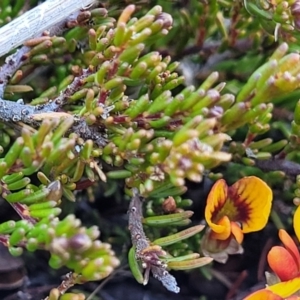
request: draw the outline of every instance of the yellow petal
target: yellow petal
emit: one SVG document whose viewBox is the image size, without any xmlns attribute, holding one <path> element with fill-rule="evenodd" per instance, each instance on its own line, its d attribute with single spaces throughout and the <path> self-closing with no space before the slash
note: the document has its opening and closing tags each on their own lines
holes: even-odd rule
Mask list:
<svg viewBox="0 0 300 300">
<path fill-rule="evenodd" d="M 215 220 L 216 216 L 223 206 L 227 198 L 227 191 L 228 187 L 226 183 L 223 179 L 220 179 L 214 184 L 208 196 L 205 211 L 205 217 L 206 221 L 211 229 L 216 233 L 221 233 L 225 230 L 224 229 L 223 225 L 219 225 L 215 223 L 219 220 Z"/>
<path fill-rule="evenodd" d="M 281 296 L 282 298 L 286 298 L 292 295 L 297 292 L 300 288 L 300 277 L 298 277 L 291 280 L 283 282 L 278 283 L 274 285 L 265 288 L 271 291 L 277 295 Z"/>
<path fill-rule="evenodd" d="M 244 235 L 240 226 L 235 222 L 231 222 L 231 231 L 237 242 L 240 244 L 242 243 Z"/>
<path fill-rule="evenodd" d="M 212 229 L 211 235 L 211 238 L 221 240 L 225 240 L 229 238 L 231 234 L 231 225 L 230 221 L 227 216 L 222 217 L 217 223 L 218 229 L 220 229 L 222 225 L 222 227 L 223 231 L 218 233 L 214 232 L 213 226 L 211 229 Z"/>
<path fill-rule="evenodd" d="M 299 241 L 300 241 L 300 206 L 298 206 L 295 212 L 293 219 L 293 224 L 295 232 Z"/>
<path fill-rule="evenodd" d="M 235 205 L 238 209 L 236 219 L 232 220 L 233 221 L 242 222 L 242 231 L 245 233 L 261 230 L 266 224 L 270 213 L 273 195 L 272 196 L 272 191 L 268 185 L 263 181 L 257 177 L 253 176 L 245 177 L 239 180 L 233 185 L 228 189 L 228 197 L 234 201 Z"/>
</svg>

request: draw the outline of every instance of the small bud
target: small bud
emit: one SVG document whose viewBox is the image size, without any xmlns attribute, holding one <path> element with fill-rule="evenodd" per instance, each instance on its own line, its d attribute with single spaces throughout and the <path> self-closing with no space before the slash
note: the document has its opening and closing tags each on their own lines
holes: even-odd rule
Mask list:
<svg viewBox="0 0 300 300">
<path fill-rule="evenodd" d="M 166 198 L 162 204 L 162 209 L 163 207 L 164 212 L 169 213 L 173 213 L 175 212 L 177 208 L 175 199 L 174 198 L 170 196 L 171 197 Z"/>
<path fill-rule="evenodd" d="M 80 233 L 73 236 L 69 239 L 68 240 L 67 245 L 68 249 L 69 249 L 76 252 L 77 253 L 81 253 L 91 247 L 92 243 L 91 239 L 85 234 Z"/>
<path fill-rule="evenodd" d="M 173 19 L 171 15 L 167 13 L 164 12 L 160 13 L 160 14 L 156 16 L 156 20 L 162 20 L 163 22 L 163 28 L 170 30 L 173 24 Z"/>
</svg>

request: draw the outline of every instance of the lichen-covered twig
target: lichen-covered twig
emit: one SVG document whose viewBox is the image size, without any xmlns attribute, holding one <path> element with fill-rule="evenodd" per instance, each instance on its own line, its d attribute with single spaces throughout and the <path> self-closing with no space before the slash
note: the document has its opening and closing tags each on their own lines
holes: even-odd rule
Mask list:
<svg viewBox="0 0 300 300">
<path fill-rule="evenodd" d="M 24 56 L 30 49 L 29 47 L 25 46 L 24 46 L 15 53 L 11 55 L 6 58 L 5 63 L 0 69 L 0 97 L 3 97 L 6 86 L 8 82 L 11 77 L 21 66 L 24 60 Z"/>
<path fill-rule="evenodd" d="M 176 279 L 166 270 L 167 266 L 165 263 L 160 260 L 159 255 L 164 255 L 165 253 L 160 246 L 151 246 L 144 232 L 142 222 L 143 215 L 142 212 L 142 200 L 139 195 L 138 190 L 134 188 L 133 191 L 133 196 L 129 208 L 129 231 L 130 229 L 132 243 L 135 248 L 136 255 L 136 259 L 140 260 L 145 271 L 144 276 L 144 284 L 147 284 L 149 278 L 149 274 L 150 270 L 155 278 L 160 281 L 168 290 L 177 293 L 181 290 L 177 285 Z"/>
<path fill-rule="evenodd" d="M 38 128 L 44 118 L 58 119 L 65 118 L 73 118 L 73 124 L 69 131 L 76 133 L 85 140 L 90 139 L 100 146 L 104 146 L 106 143 L 102 133 L 100 132 L 98 127 L 94 126 L 88 126 L 84 118 L 78 118 L 70 114 L 60 111 L 65 104 L 67 99 L 81 88 L 84 80 L 90 73 L 89 69 L 85 69 L 80 76 L 76 77 L 70 85 L 56 98 L 43 105 L 32 106 L 23 103 L 21 99 L 16 102 L 11 101 L 0 98 L 0 122 L 11 123 L 22 122 L 35 128 Z M 103 108 L 103 113 L 105 116 L 108 112 L 108 109 Z"/>
<path fill-rule="evenodd" d="M 21 99 L 16 102 L 11 101 L 0 98 L 0 121 L 7 122 L 16 122 L 21 121 L 26 124 L 31 125 L 35 123 L 39 119 L 37 115 L 45 113 L 56 112 L 62 108 L 62 106 L 66 104 L 66 100 L 73 94 L 81 88 L 83 84 L 83 80 L 92 73 L 88 69 L 84 69 L 79 77 L 75 77 L 72 83 L 68 85 L 66 89 L 62 92 L 61 92 L 59 96 L 45 104 L 41 105 L 33 106 L 24 104 Z"/>
</svg>

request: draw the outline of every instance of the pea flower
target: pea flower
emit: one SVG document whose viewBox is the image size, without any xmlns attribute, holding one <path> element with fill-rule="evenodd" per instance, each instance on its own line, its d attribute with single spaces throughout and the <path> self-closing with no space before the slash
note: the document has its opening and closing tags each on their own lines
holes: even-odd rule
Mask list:
<svg viewBox="0 0 300 300">
<path fill-rule="evenodd" d="M 269 252 L 267 257 L 269 265 L 273 271 L 278 277 L 282 281 L 288 281 L 293 279 L 300 275 L 300 257 L 299 252 L 295 243 L 288 233 L 285 230 L 281 229 L 279 231 L 279 237 L 284 246 L 274 246 Z"/>
<path fill-rule="evenodd" d="M 269 300 L 286 299 L 291 300 L 300 299 L 300 254 L 296 244 L 288 233 L 284 229 L 279 229 L 279 237 L 283 245 L 284 246 L 276 246 L 272 247 L 267 256 L 268 262 L 270 267 L 276 276 L 267 273 L 267 281 L 268 285 L 265 289 L 257 291 L 246 298 L 248 300 L 271 299 Z M 296 235 L 300 242 L 300 205 L 296 210 L 293 220 L 293 224 Z M 262 298 L 267 291 L 269 294 L 268 298 Z"/>
<path fill-rule="evenodd" d="M 241 244 L 245 233 L 261 230 L 267 223 L 271 208 L 272 198 L 272 191 L 266 183 L 257 177 L 256 176 L 245 177 L 239 180 L 231 186 L 226 185 L 225 180 L 221 179 L 216 182 L 209 193 L 205 210 L 205 218 L 209 227 L 206 232 L 202 240 L 201 245 L 204 255 L 212 257 L 218 262 L 225 263 L 228 258 L 228 254 L 236 254 L 244 252 Z"/>
</svg>

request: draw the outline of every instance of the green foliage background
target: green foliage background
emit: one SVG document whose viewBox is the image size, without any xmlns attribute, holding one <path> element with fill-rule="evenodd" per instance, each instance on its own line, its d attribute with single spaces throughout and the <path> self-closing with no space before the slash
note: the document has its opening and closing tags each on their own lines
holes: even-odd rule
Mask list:
<svg viewBox="0 0 300 300">
<path fill-rule="evenodd" d="M 50 265 L 54 268 L 66 266 L 83 276 L 84 280 L 96 280 L 107 276 L 120 263 L 108 243 L 98 242 L 99 231 L 96 227 L 86 228 L 62 205 L 67 201 L 76 202 L 77 190 L 87 190 L 90 198 L 94 197 L 96 189 L 100 187 L 108 194 L 118 195 L 120 182 L 124 183 L 129 194 L 132 187 L 138 187 L 146 198 L 150 199 L 147 204 L 147 215 L 162 214 L 161 206 L 165 197 L 174 196 L 177 209 L 185 210 L 192 202 L 180 196 L 186 191 L 186 179 L 199 182 L 206 176 L 215 179 L 225 176 L 231 183 L 243 176 L 254 174 L 264 178 L 270 185 L 284 188 L 284 203 L 291 206 L 291 200 L 299 201 L 299 137 L 300 115 L 299 88 L 300 83 L 299 28 L 300 3 L 296 0 L 284 1 L 216 1 L 192 1 L 133 1 L 135 9 L 131 17 L 126 17 L 132 6 L 123 11 L 130 1 L 105 1 L 91 12 L 81 24 L 67 31 L 63 35 L 32 44 L 19 72 L 13 74 L 6 87 L 4 99 L 15 101 L 22 98 L 26 105 L 41 106 L 62 95 L 66 95 L 60 108 L 65 114 L 62 120 L 50 110 L 48 115 L 36 115 L 35 121 L 29 124 L 0 120 L 1 135 L 0 184 L 1 195 L 20 215 L 20 220 L 8 220 L 0 225 L 0 241 L 6 245 L 12 254 L 19 255 L 25 247 L 29 251 L 43 249 L 51 252 Z M 23 1 L 1 1 L 0 21 L 3 26 L 23 10 L 35 6 L 38 1 L 31 1 L 29 6 L 23 9 Z M 182 255 L 191 251 L 199 252 L 199 235 L 187 244 L 188 250 L 179 244 L 169 249 L 172 254 Z M 95 134 L 86 137 L 83 131 L 75 131 L 81 119 Z M 68 88 L 78 76 L 82 76 L 79 84 L 70 92 Z M 273 221 L 280 226 L 285 224 L 274 210 Z M 160 230 L 155 230 L 154 237 L 160 237 Z M 0 63 L 6 64 L 3 56 Z M 172 226 L 169 233 L 176 231 Z"/>
</svg>

